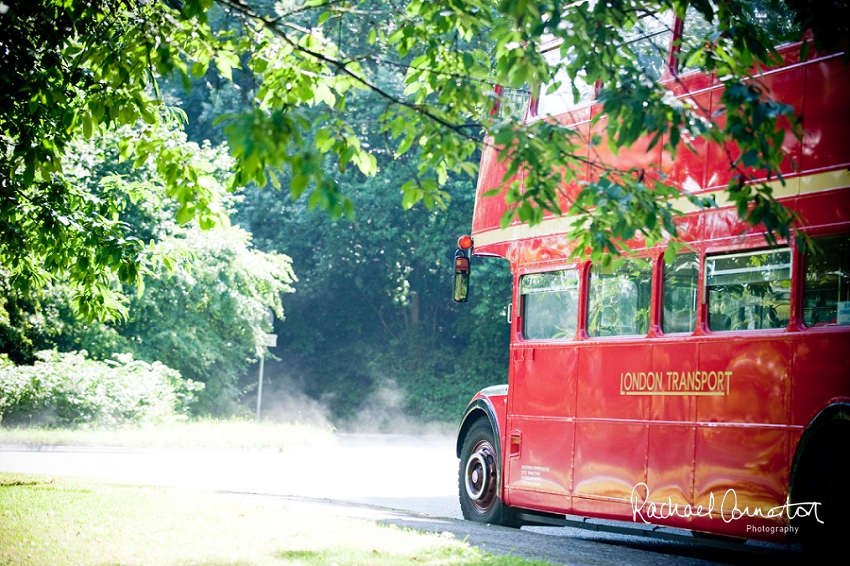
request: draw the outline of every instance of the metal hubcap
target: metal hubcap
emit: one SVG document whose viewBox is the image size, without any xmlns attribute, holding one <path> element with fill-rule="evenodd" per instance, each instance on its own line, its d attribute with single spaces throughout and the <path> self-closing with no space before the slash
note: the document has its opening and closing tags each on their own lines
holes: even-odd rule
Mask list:
<svg viewBox="0 0 850 566">
<path fill-rule="evenodd" d="M 466 492 L 474 508 L 483 513 L 491 510 L 496 498 L 496 464 L 495 451 L 489 441 L 481 440 L 475 447 L 466 464 L 465 483 Z"/>
</svg>

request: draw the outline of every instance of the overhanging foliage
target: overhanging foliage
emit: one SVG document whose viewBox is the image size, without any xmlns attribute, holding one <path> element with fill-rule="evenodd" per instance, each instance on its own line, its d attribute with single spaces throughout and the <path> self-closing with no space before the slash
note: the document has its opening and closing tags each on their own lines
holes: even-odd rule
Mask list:
<svg viewBox="0 0 850 566">
<path fill-rule="evenodd" d="M 794 217 L 775 202 L 768 185 L 753 183 L 743 167 L 777 179 L 782 155 L 775 135 L 783 119 L 796 124 L 790 107 L 777 104 L 750 77 L 755 69 L 776 64 L 775 43 L 799 39 L 811 27 L 816 49 L 839 50 L 847 36 L 847 4 L 768 0 L 617 0 L 606 2 L 459 0 L 438 1 L 318 0 L 273 2 L 266 0 L 41 0 L 0 4 L 0 139 L 0 266 L 14 288 L 26 289 L 58 276 L 78 290 L 78 309 L 89 317 L 115 314 L 109 272 L 126 282 L 140 282 L 148 261 L 146 249 L 122 220 L 123 195 L 83 192 L 67 181 L 60 160 L 75 135 L 91 136 L 98 129 L 147 123 L 121 142 L 122 156 L 137 165 L 154 162 L 166 194 L 178 200 L 177 220 L 184 223 L 196 218 L 202 228 L 225 222 L 206 171 L 188 155 L 170 146 L 160 128 L 169 113 L 159 95 L 158 80 L 163 76 L 202 77 L 213 66 L 224 81 L 241 71 L 252 75 L 251 110 L 222 117 L 235 164 L 229 184 L 232 190 L 251 182 L 278 186 L 287 177 L 289 192 L 336 217 L 353 214 L 352 203 L 326 167 L 331 162 L 340 172 L 353 165 L 369 176 L 379 173 L 371 148 L 362 145 L 359 117 L 345 111 L 351 91 L 372 91 L 384 106 L 375 126 L 385 133 L 386 149 L 396 156 L 417 149 L 418 173 L 402 186 L 404 206 L 444 204 L 446 195 L 441 188 L 450 171 L 476 172 L 470 160 L 484 135 L 513 155 L 508 174 L 526 169 L 525 186 L 513 186 L 506 196 L 512 207 L 503 221 L 539 222 L 546 210 L 580 217 L 573 235 L 597 256 L 618 251 L 618 242 L 641 231 L 651 242 L 676 233 L 671 199 L 682 191 L 643 171 L 602 171 L 598 182 L 585 184 L 580 195 L 562 211 L 559 202 L 563 185 L 577 179 L 578 147 L 586 143 L 576 132 L 545 120 L 526 125 L 491 114 L 498 98 L 493 85 L 537 89 L 555 78 L 559 70 L 602 87 L 597 97 L 605 105 L 607 142 L 616 150 L 647 136 L 673 155 L 694 138 L 737 142 L 742 154 L 728 162 L 735 174 L 726 192 L 742 216 L 786 238 Z M 690 6 L 712 23 L 695 39 L 687 63 L 716 74 L 723 81 L 725 110 L 723 124 L 676 99 L 650 77 L 624 39 L 641 16 L 671 10 L 681 15 Z M 781 6 L 789 8 L 790 26 L 778 33 L 760 25 L 757 11 Z M 541 54 L 542 44 L 559 40 L 562 62 L 550 63 Z M 404 69 L 403 84 L 385 79 Z M 700 207 L 712 203 L 692 199 Z"/>
</svg>

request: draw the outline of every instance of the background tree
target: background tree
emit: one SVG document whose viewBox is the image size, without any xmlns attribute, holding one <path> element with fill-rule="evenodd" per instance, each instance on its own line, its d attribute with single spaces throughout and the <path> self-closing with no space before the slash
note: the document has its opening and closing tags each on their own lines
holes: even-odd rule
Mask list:
<svg viewBox="0 0 850 566">
<path fill-rule="evenodd" d="M 279 364 L 266 364 L 273 388 L 288 389 L 295 385 L 312 397 L 325 401 L 338 424 L 351 419 L 383 389 L 395 390 L 402 398 L 399 409 L 420 420 L 454 421 L 474 392 L 489 383 L 506 381 L 509 326 L 501 315 L 510 300 L 510 273 L 507 265 L 497 261 L 476 263 L 474 314 L 456 306 L 451 300 L 448 275 L 458 234 L 468 231 L 473 195 L 468 180 L 451 177 L 445 186 L 452 203 L 447 209 L 427 208 L 419 204 L 405 212 L 397 197 L 409 173 L 404 163 L 379 155 L 380 179 L 376 181 L 351 172 L 338 180 L 348 190 L 358 212 L 355 220 L 344 218 L 335 223 L 282 192 L 250 188 L 233 219 L 252 230 L 257 247 L 282 251 L 293 258 L 293 267 L 299 276 L 295 294 L 287 299 L 286 320 L 277 326 Z"/>
<path fill-rule="evenodd" d="M 162 363 L 179 371 L 184 379 L 204 383 L 192 410 L 201 414 L 232 414 L 246 384 L 241 382 L 262 347 L 262 334 L 270 330 L 265 322 L 268 309 L 283 319 L 282 293 L 292 292 L 295 279 L 289 258 L 273 251 L 263 252 L 252 247 L 250 234 L 236 227 L 220 226 L 214 230 L 201 230 L 196 221 L 180 226 L 174 219 L 177 201 L 163 197 L 162 180 L 153 163 L 135 169 L 130 162 L 120 160 L 118 142 L 127 132 L 111 132 L 72 142 L 62 164 L 67 180 L 81 193 L 94 199 L 109 191 L 126 196 L 120 207 L 127 235 L 145 243 L 150 260 L 147 270 L 134 285 L 123 284 L 115 277 L 109 278 L 110 289 L 124 315 L 118 320 L 104 322 L 81 318 L 74 308 L 74 286 L 57 280 L 28 293 L 7 286 L 7 318 L 0 321 L 0 347 L 18 362 L 32 362 L 39 350 L 57 348 L 62 351 L 86 350 L 97 359 L 109 359 L 115 354 L 131 354 L 137 359 Z M 167 139 L 176 151 L 197 156 L 194 166 L 206 171 L 212 192 L 225 193 L 220 181 L 228 172 L 231 160 L 222 148 L 202 147 L 187 141 L 181 132 L 172 130 Z M 217 194 L 223 205 L 234 199 Z"/>
<path fill-rule="evenodd" d="M 176 21 L 159 2 L 43 0 L 36 2 L 3 3 L 0 13 L 0 68 L 0 104 L 5 109 L 0 120 L 0 224 L 0 258 L 8 285 L 25 292 L 57 277 L 73 287 L 76 310 L 89 318 L 117 315 L 120 303 L 111 284 L 112 272 L 127 283 L 139 283 L 148 258 L 143 243 L 133 235 L 119 216 L 127 195 L 119 191 L 90 195 L 71 183 L 62 168 L 62 158 L 76 136 L 91 137 L 96 130 L 145 123 L 148 127 L 128 132 L 123 144 L 125 158 L 133 155 L 136 165 L 154 161 L 168 195 L 180 201 L 179 220 L 185 222 L 196 216 L 202 226 L 212 226 L 223 217 L 215 207 L 205 172 L 193 165 L 197 162 L 168 143 L 169 113 L 155 92 L 155 75 L 170 72 L 180 52 L 189 52 L 204 39 L 193 36 L 187 20 Z"/>
<path fill-rule="evenodd" d="M 372 0 L 319 0 L 272 2 L 261 0 L 95 0 L 85 3 L 67 0 L 3 3 L 0 25 L 2 68 L 0 133 L 7 148 L 0 155 L 0 188 L 2 192 L 0 258 L 12 286 L 23 289 L 60 275 L 77 289 L 77 309 L 90 316 L 114 314 L 107 274 L 113 267 L 124 282 L 138 280 L 147 259 L 141 244 L 126 236 L 113 198 L 87 199 L 68 184 L 59 164 L 70 140 L 78 133 L 144 122 L 151 126 L 122 140 L 123 155 L 155 162 L 167 194 L 177 200 L 180 223 L 196 218 L 203 228 L 223 220 L 204 172 L 192 166 L 192 159 L 171 149 L 158 131 L 164 103 L 158 92 L 158 78 L 176 73 L 188 84 L 214 66 L 222 80 L 231 82 L 235 68 L 251 76 L 250 108 L 224 117 L 225 132 L 235 163 L 229 186 L 280 184 L 280 173 L 289 173 L 288 191 L 335 217 L 354 214 L 351 202 L 328 171 L 355 166 L 369 176 L 376 172 L 375 156 L 361 144 L 357 118 L 345 110 L 352 92 L 370 91 L 385 104 L 374 128 L 387 133 L 390 150 L 397 156 L 416 149 L 417 175 L 402 186 L 404 206 L 441 204 L 449 171 L 476 172 L 472 159 L 484 132 L 514 155 L 510 172 L 523 163 L 528 172 L 524 192 L 516 185 L 505 196 L 513 205 L 503 221 L 538 222 L 546 210 L 578 216 L 576 237 L 596 254 L 617 252 L 615 241 L 641 231 L 652 241 L 675 229 L 670 201 L 682 191 L 636 172 L 604 171 L 561 212 L 558 198 L 563 184 L 572 181 L 584 141 L 577 133 L 545 120 L 525 125 L 491 116 L 495 84 L 536 91 L 562 71 L 573 80 L 581 73 L 589 84 L 601 84 L 609 144 L 620 148 L 648 135 L 674 154 L 684 140 L 696 137 L 737 142 L 742 155 L 729 161 L 737 172 L 726 191 L 742 215 L 785 236 L 793 217 L 774 200 L 766 184 L 747 184 L 750 169 L 777 178 L 781 155 L 776 131 L 793 110 L 774 101 L 749 77 L 755 67 L 776 63 L 775 43 L 798 38 L 811 27 L 816 49 L 840 49 L 847 36 L 846 4 L 731 0 L 714 5 L 707 0 L 625 0 L 578 3 L 478 0 L 379 2 Z M 651 80 L 625 38 L 641 17 L 671 9 L 682 16 L 689 6 L 711 23 L 694 40 L 689 62 L 723 78 L 726 109 L 723 124 L 701 116 L 699 110 L 665 95 L 667 89 Z M 758 25 L 757 11 L 786 5 L 794 25 L 781 37 Z M 559 39 L 562 60 L 550 63 L 539 53 L 543 41 Z M 631 195 L 624 210 L 602 206 L 613 191 Z M 383 83 L 383 75 L 402 68 L 404 83 Z"/>
</svg>

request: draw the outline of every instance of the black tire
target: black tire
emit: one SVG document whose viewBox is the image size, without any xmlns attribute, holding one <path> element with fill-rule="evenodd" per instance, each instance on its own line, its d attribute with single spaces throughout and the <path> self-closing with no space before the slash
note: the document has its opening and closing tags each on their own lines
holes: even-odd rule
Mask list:
<svg viewBox="0 0 850 566">
<path fill-rule="evenodd" d="M 850 530 L 850 449 L 846 442 L 833 442 L 822 449 L 814 460 L 802 499 L 798 503 L 817 503 L 816 513 L 795 522 L 799 526 L 805 554 L 812 558 L 827 559 L 829 564 L 834 557 L 842 555 L 846 542 L 844 538 Z"/>
<path fill-rule="evenodd" d="M 468 430 L 462 446 L 458 476 L 459 498 L 464 519 L 473 521 L 518 528 L 521 524 L 516 518 L 514 511 L 499 499 L 500 465 L 496 438 L 487 419 L 482 418 L 474 422 Z"/>
</svg>

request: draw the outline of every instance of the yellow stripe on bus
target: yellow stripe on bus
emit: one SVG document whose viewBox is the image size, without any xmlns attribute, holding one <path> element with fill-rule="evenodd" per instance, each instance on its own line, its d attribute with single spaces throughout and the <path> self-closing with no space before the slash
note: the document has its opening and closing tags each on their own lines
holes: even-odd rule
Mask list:
<svg viewBox="0 0 850 566">
<path fill-rule="evenodd" d="M 497 229 L 474 234 L 474 241 L 476 246 L 484 246 L 498 243 L 568 232 L 573 224 L 578 219 L 562 216 L 543 220 L 540 224 L 531 227 L 526 224 L 516 224 L 503 229 Z M 850 186 L 850 170 L 846 169 L 795 177 L 787 179 L 784 185 L 777 180 L 766 184 L 771 187 L 776 198 L 784 198 L 808 194 Z M 701 194 L 700 196 L 714 196 L 719 207 L 730 206 L 724 189 L 717 190 Z M 674 207 L 685 214 L 699 210 L 683 197 L 674 201 Z"/>
</svg>

